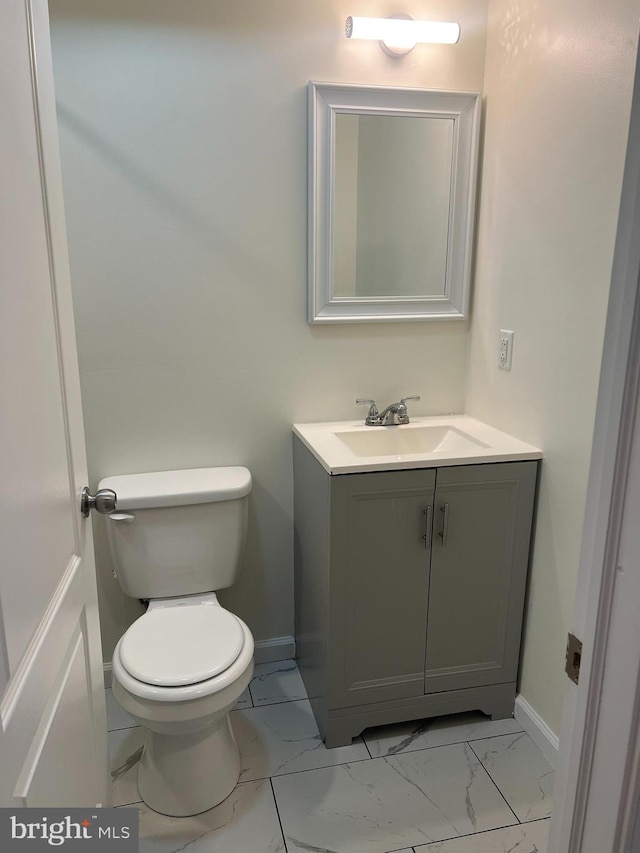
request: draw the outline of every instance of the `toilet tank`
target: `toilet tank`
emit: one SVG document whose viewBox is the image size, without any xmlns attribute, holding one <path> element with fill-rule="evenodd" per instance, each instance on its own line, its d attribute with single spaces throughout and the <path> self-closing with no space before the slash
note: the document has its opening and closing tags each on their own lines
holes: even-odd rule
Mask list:
<svg viewBox="0 0 640 853">
<path fill-rule="evenodd" d="M 99 488 L 113 489 L 117 496 L 117 510 L 106 517 L 108 540 L 118 581 L 124 592 L 131 597 L 148 599 L 179 596 L 214 591 L 231 586 L 237 577 L 247 526 L 248 498 L 252 483 L 250 471 L 243 467 L 219 467 L 112 476 L 100 480 Z"/>
</svg>

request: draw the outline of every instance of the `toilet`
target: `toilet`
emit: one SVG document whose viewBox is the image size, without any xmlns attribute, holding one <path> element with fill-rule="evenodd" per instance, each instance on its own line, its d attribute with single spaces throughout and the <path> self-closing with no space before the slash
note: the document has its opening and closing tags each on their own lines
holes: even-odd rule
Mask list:
<svg viewBox="0 0 640 853">
<path fill-rule="evenodd" d="M 216 592 L 235 583 L 246 532 L 248 499 L 253 480 L 245 467 L 220 467 L 115 476 L 104 478 L 98 486 L 117 492 L 117 509 L 106 517 L 109 544 L 118 581 L 126 595 L 150 601 L 146 612 L 133 623 L 118 642 L 113 658 L 113 695 L 122 708 L 148 730 L 138 772 L 139 795 L 152 810 L 171 816 L 189 816 L 208 810 L 227 798 L 237 783 L 240 770 L 239 752 L 228 715 L 253 675 L 253 637 L 243 621 L 220 605 Z"/>
</svg>

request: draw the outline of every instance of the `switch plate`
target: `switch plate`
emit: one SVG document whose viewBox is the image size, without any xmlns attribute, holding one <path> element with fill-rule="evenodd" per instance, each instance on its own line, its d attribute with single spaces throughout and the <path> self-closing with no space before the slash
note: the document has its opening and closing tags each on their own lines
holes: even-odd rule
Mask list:
<svg viewBox="0 0 640 853">
<path fill-rule="evenodd" d="M 514 332 L 509 330 L 501 329 L 499 337 L 499 359 L 498 364 L 501 369 L 507 370 L 511 370 Z"/>
</svg>

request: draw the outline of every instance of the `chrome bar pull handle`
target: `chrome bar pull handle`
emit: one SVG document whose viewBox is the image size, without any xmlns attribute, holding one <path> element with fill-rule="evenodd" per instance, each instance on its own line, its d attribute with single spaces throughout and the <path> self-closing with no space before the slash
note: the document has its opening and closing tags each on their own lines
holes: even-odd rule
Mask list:
<svg viewBox="0 0 640 853">
<path fill-rule="evenodd" d="M 441 537 L 443 547 L 447 546 L 448 533 L 449 515 L 449 503 L 445 503 L 439 508 L 443 514 L 442 523 L 442 528 L 438 535 Z"/>
<path fill-rule="evenodd" d="M 429 504 L 423 511 L 425 518 L 425 532 L 421 537 L 424 541 L 425 550 L 431 550 L 431 537 L 433 514 L 433 507 Z"/>
</svg>

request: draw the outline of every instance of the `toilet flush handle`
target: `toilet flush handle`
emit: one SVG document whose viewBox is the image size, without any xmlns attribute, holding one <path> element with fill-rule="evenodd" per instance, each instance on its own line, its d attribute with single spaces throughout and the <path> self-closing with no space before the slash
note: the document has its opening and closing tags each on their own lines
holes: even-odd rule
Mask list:
<svg viewBox="0 0 640 853">
<path fill-rule="evenodd" d="M 107 516 L 113 521 L 130 524 L 135 520 L 135 515 L 126 513 L 112 513 Z"/>
</svg>

